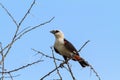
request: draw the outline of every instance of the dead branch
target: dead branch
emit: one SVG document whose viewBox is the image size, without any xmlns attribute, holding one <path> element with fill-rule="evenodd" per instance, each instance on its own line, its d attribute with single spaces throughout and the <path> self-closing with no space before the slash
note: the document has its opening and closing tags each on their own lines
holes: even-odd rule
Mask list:
<svg viewBox="0 0 120 80">
<path fill-rule="evenodd" d="M 51 22 L 54 18 L 54 17 L 50 19 L 50 20 L 37 25 L 32 27 L 28 27 L 24 29 L 21 31 L 20 32 L 21 25 L 27 17 L 31 11 L 31 10 L 33 7 L 36 1 L 37 0 L 33 0 L 33 1 L 27 11 L 23 17 L 18 24 L 17 22 L 12 15 L 7 9 L 8 8 L 5 8 L 0 2 L 0 5 L 11 19 L 12 19 L 12 22 L 16 25 L 16 29 L 13 36 L 12 37 L 12 38 L 9 44 L 8 44 L 3 48 L 1 43 L 0 45 L 0 54 L 2 58 L 2 60 L 0 62 L 1 66 L 2 65 L 0 74 L 3 76 L 0 78 L 0 80 L 4 80 L 5 76 L 4 78 L 4 74 L 8 74 L 11 80 L 13 80 L 13 76 L 10 74 L 12 73 L 26 68 L 33 65 L 38 63 L 43 61 L 41 60 L 39 60 L 31 63 L 18 68 L 8 71 L 4 68 L 4 61 L 6 57 L 11 49 L 14 43 L 24 35 L 29 32 L 33 30 L 38 28 L 39 27 Z"/>
<path fill-rule="evenodd" d="M 9 74 L 7 73 L 12 73 L 23 69 L 33 65 L 43 61 L 44 60 L 38 60 L 36 61 L 31 63 L 18 68 L 13 70 L 1 72 L 0 73 L 2 73 L 7 74 L 5 73 Z"/>
<path fill-rule="evenodd" d="M 17 36 L 13 42 L 17 41 L 19 39 L 24 35 L 29 32 L 33 30 L 46 24 L 51 22 L 55 17 L 52 17 L 51 19 L 47 21 L 33 27 L 28 27 L 24 29 L 19 33 L 18 32 Z M 8 48 L 10 44 L 9 44 L 1 50 L 0 53 Z M 26 31 L 26 29 L 27 29 L 27 30 Z"/>
<path fill-rule="evenodd" d="M 38 54 L 42 54 L 41 55 L 51 59 L 54 59 L 58 61 L 65 61 L 57 58 L 54 58 L 48 55 L 44 54 L 44 53 L 34 49 L 31 49 L 34 51 L 38 53 Z"/>
<path fill-rule="evenodd" d="M 88 63 L 91 70 L 95 73 L 99 80 L 101 80 L 101 79 L 97 72 L 93 67 L 91 67 L 93 66 Z M 85 47 L 88 42 L 90 42 L 90 40 L 89 40 L 87 41 L 86 41 L 82 47 L 78 50 L 78 52 L 82 52 L 80 51 Z"/>
<path fill-rule="evenodd" d="M 11 80 L 13 80 L 13 75 L 12 77 L 11 73 L 8 73 L 10 77 Z"/>
<path fill-rule="evenodd" d="M 0 3 L 0 5 L 5 11 L 15 24 L 17 27 L 18 25 L 16 21 L 9 11 L 8 12 L 7 8 L 4 7 L 2 3 Z"/>
<path fill-rule="evenodd" d="M 56 68 L 58 67 L 56 61 L 54 54 L 53 46 L 52 48 L 51 46 L 52 54 L 52 55 L 54 59 L 54 63 Z M 62 77 L 59 71 L 59 69 L 57 69 L 57 73 L 60 79 L 61 80 L 62 80 Z"/>
<path fill-rule="evenodd" d="M 55 17 L 52 17 L 51 19 L 47 21 L 33 27 L 31 27 L 28 29 L 26 29 L 28 30 L 22 29 L 26 31 L 22 31 L 21 35 L 19 32 L 18 34 L 20 35 L 17 35 L 17 39 L 16 37 L 15 41 L 19 39 L 24 35 L 29 32 L 39 27 L 51 22 Z"/>
<path fill-rule="evenodd" d="M 54 69 L 42 77 L 40 80 L 42 80 L 48 76 L 59 68 L 61 68 L 61 67 L 65 65 L 63 64 L 65 64 L 72 58 L 70 58 L 60 64 L 59 65 L 59 66 Z"/>
<path fill-rule="evenodd" d="M 19 23 L 19 25 L 20 27 L 22 23 L 30 12 L 34 5 L 36 1 L 37 0 L 34 0 L 26 13 Z"/>
<path fill-rule="evenodd" d="M 92 65 L 89 64 L 90 68 L 96 75 L 99 80 L 101 80 L 101 79 L 97 72 L 92 66 Z"/>
<path fill-rule="evenodd" d="M 76 80 L 74 76 L 71 68 L 69 64 L 70 63 L 67 63 L 68 69 L 70 73 L 73 80 Z"/>
<path fill-rule="evenodd" d="M 9 76 L 6 76 L 4 78 L 10 78 L 11 80 L 13 80 L 14 77 L 17 77 L 20 76 L 20 74 L 13 76 L 12 75 L 8 73 Z M 0 80 L 2 79 L 0 78 Z M 11 79 L 12 78 L 12 79 Z"/>
<path fill-rule="evenodd" d="M 33 2 L 28 10 L 22 19 L 21 19 L 21 21 L 20 21 L 19 25 L 17 26 L 17 28 L 10 44 L 9 44 L 8 50 L 6 52 L 4 56 L 5 59 L 6 55 L 8 54 L 17 36 L 18 32 L 23 21 L 24 21 L 27 16 L 30 12 L 34 4 L 34 5 L 36 0 L 33 1 Z M 13 17 L 10 17 L 13 18 Z M 12 16 L 12 15 L 11 15 Z"/>
<path fill-rule="evenodd" d="M 85 47 L 88 42 L 90 42 L 90 40 L 86 41 L 78 51 L 78 52 L 82 52 L 80 51 Z"/>
<path fill-rule="evenodd" d="M 1 55 L 3 62 L 1 60 L 0 63 L 2 67 L 2 72 L 5 70 L 4 65 L 4 55 L 2 51 L 1 54 Z M 2 73 L 2 75 L 1 80 L 4 80 L 4 73 Z M 2 44 L 1 42 L 0 44 L 0 49 L 2 50 L 3 49 Z"/>
</svg>

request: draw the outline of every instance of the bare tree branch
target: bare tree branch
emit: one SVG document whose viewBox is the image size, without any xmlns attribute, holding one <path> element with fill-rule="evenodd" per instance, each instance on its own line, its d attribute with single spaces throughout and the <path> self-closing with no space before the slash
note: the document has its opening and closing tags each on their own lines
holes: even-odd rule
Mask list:
<svg viewBox="0 0 120 80">
<path fill-rule="evenodd" d="M 92 66 L 92 65 L 89 64 L 89 65 L 91 69 L 96 75 L 99 80 L 101 80 L 101 79 L 97 72 Z"/>
<path fill-rule="evenodd" d="M 3 75 L 8 74 L 11 80 L 13 80 L 13 76 L 10 74 L 12 73 L 23 69 L 33 65 L 42 61 L 43 60 L 39 60 L 31 63 L 23 66 L 9 71 L 5 70 L 4 65 L 4 61 L 6 57 L 10 51 L 12 47 L 15 42 L 16 41 L 22 37 L 22 36 L 31 31 L 38 28 L 39 27 L 51 22 L 54 18 L 55 17 L 52 18 L 48 21 L 42 23 L 38 25 L 32 27 L 28 27 L 24 29 L 21 31 L 20 32 L 21 25 L 25 20 L 31 11 L 31 10 L 33 7 L 36 1 L 37 0 L 33 0 L 33 2 L 32 3 L 23 17 L 18 24 L 17 22 L 9 11 L 0 3 L 0 6 L 4 9 L 7 14 L 12 20 L 15 25 L 16 25 L 16 29 L 12 38 L 11 42 L 8 44 L 3 48 L 1 43 L 0 45 L 0 50 L 1 48 L 0 53 L 0 57 L 1 55 L 2 59 L 0 62 L 1 66 L 2 65 L 0 74 L 3 76 L 0 78 L 0 80 L 4 80 L 5 76 Z"/>
<path fill-rule="evenodd" d="M 13 75 L 12 77 L 11 73 L 8 73 L 10 77 L 11 80 L 13 80 Z"/>
<path fill-rule="evenodd" d="M 15 41 L 19 39 L 24 35 L 29 32 L 39 27 L 51 22 L 55 17 L 52 17 L 50 20 L 40 24 L 30 28 L 27 30 L 16 36 L 18 37 L 15 39 Z M 25 30 L 24 28 L 23 30 Z"/>
<path fill-rule="evenodd" d="M 70 66 L 69 67 L 69 63 L 67 63 L 68 69 L 70 73 L 73 80 L 76 80 L 73 74 Z"/>
<path fill-rule="evenodd" d="M 20 76 L 20 74 L 13 76 L 11 74 L 8 73 L 9 76 L 5 76 L 5 78 L 10 78 L 11 80 L 13 80 L 14 77 L 17 77 Z M 1 77 L 0 80 L 1 80 Z M 11 78 L 12 78 L 12 79 Z"/>
<path fill-rule="evenodd" d="M 16 37 L 17 37 L 18 32 L 22 23 L 30 12 L 30 11 L 35 3 L 36 0 L 34 0 L 30 7 L 25 15 L 21 20 L 18 26 L 17 27 L 16 31 L 12 39 L 11 43 L 10 43 L 7 51 L 4 56 L 5 59 L 6 56 L 9 52 L 14 42 Z"/>
<path fill-rule="evenodd" d="M 29 32 L 33 30 L 46 24 L 51 22 L 55 17 L 52 17 L 51 19 L 45 22 L 35 26 L 30 28 L 31 27 L 28 27 L 24 29 L 19 33 L 17 35 L 16 40 L 15 38 L 14 42 L 21 38 L 22 36 Z M 8 48 L 11 43 L 9 44 L 0 51 L 0 53 Z M 26 31 L 26 29 L 27 29 L 27 30 Z"/>
<path fill-rule="evenodd" d="M 25 15 L 21 20 L 19 24 L 19 26 L 16 21 L 6 8 L 0 3 L 1 6 L 7 13 L 11 18 L 15 24 L 16 24 L 17 28 L 11 42 L 3 49 L 0 51 L 4 51 L 2 50 L 7 49 L 6 53 L 4 55 L 4 59 L 6 57 L 10 50 L 15 41 L 16 38 L 19 30 L 22 23 L 30 12 L 30 11 L 35 3 L 35 0 L 34 0 L 30 7 Z M 1 63 L 3 60 L 2 58 Z"/>
<path fill-rule="evenodd" d="M 4 55 L 2 51 L 1 54 L 1 55 L 3 62 L 1 60 L 0 63 L 2 66 L 2 72 L 5 70 L 4 67 Z M 3 72 L 2 75 L 1 80 L 4 80 L 4 74 Z M 2 43 L 0 43 L 0 47 L 1 51 L 3 48 L 2 47 Z"/>
<path fill-rule="evenodd" d="M 18 28 L 18 25 L 16 21 L 9 11 L 1 4 L 3 3 L 0 3 L 0 5 L 5 11 L 15 24 Z"/>
<path fill-rule="evenodd" d="M 36 1 L 37 0 L 34 0 L 31 5 L 30 7 L 24 16 L 21 20 L 19 24 L 20 27 L 22 23 L 30 12 L 34 5 Z"/>
<path fill-rule="evenodd" d="M 78 50 L 78 52 L 82 52 L 80 51 L 85 47 L 88 42 L 90 42 L 90 40 L 89 40 L 87 41 L 86 41 L 82 47 Z"/>
<path fill-rule="evenodd" d="M 72 58 L 70 58 L 68 59 L 60 64 L 60 65 L 45 75 L 41 78 L 39 79 L 42 80 L 48 76 L 59 68 L 60 68 L 70 60 Z"/>
<path fill-rule="evenodd" d="M 52 57 L 53 55 L 55 67 L 57 67 L 56 58 L 55 60 L 54 51 L 52 47 L 51 46 L 52 53 Z M 57 73 L 60 79 L 61 80 L 62 80 L 62 77 L 59 71 L 59 69 L 57 69 Z"/>
<path fill-rule="evenodd" d="M 57 58 L 54 58 L 50 56 L 44 54 L 44 53 L 34 49 L 31 49 L 34 51 L 48 58 L 57 60 L 58 61 L 65 61 Z"/>
<path fill-rule="evenodd" d="M 0 73 L 10 73 L 18 71 L 28 67 L 38 63 L 44 61 L 42 60 L 38 60 L 36 61 L 26 65 L 13 70 L 1 72 Z"/>
</svg>

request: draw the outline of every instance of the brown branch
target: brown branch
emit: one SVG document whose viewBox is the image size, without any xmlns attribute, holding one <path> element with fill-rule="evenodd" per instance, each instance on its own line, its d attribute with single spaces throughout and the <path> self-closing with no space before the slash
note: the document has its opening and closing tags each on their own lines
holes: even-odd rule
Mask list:
<svg viewBox="0 0 120 80">
<path fill-rule="evenodd" d="M 15 41 L 19 39 L 24 35 L 29 32 L 39 27 L 51 22 L 55 17 L 52 17 L 51 19 L 45 22 L 35 26 L 30 28 L 30 29 L 27 30 L 20 34 L 19 33 L 19 37 L 17 34 L 17 39 L 16 37 Z M 24 28 L 23 30 L 25 30 Z"/>
<path fill-rule="evenodd" d="M 89 66 L 94 73 L 95 73 L 99 80 L 101 80 L 101 79 L 97 72 L 92 66 L 93 65 L 91 65 L 87 62 L 89 65 Z M 87 41 L 83 44 L 83 45 L 78 51 L 78 52 L 82 52 L 80 51 L 85 47 L 88 42 L 90 42 L 90 40 L 89 40 Z"/>
<path fill-rule="evenodd" d="M 42 52 L 38 51 L 34 49 L 31 49 L 34 51 L 48 58 L 57 60 L 58 61 L 63 61 L 63 60 L 56 58 L 46 55 Z"/>
<path fill-rule="evenodd" d="M 30 12 L 32 8 L 35 3 L 36 0 L 34 0 L 32 4 L 31 4 L 29 9 L 28 9 L 26 13 L 23 17 L 19 23 L 18 25 L 16 21 L 14 18 L 6 8 L 0 3 L 0 6 L 6 11 L 8 15 L 13 21 L 16 25 L 17 27 L 14 34 L 10 43 L 0 50 L 0 52 L 3 56 L 1 62 L 2 63 L 4 63 L 4 60 L 7 55 L 11 49 L 13 45 L 15 42 L 16 41 L 22 37 L 22 36 L 31 31 L 39 27 L 51 22 L 54 18 L 54 17 L 50 19 L 50 20 L 45 22 L 33 27 L 28 28 L 30 29 L 26 28 L 24 29 L 19 33 L 20 28 L 22 23 L 24 22 L 25 18 L 27 18 L 27 17 Z M 13 70 L 7 71 L 6 71 L 3 69 L 1 73 L 0 71 L 1 74 L 7 74 L 5 73 L 9 74 L 11 79 L 13 80 L 13 77 L 11 75 L 12 72 L 15 72 L 23 69 L 35 64 L 40 62 L 43 60 L 40 60 L 36 61 L 32 63 L 26 65 Z M 5 54 L 2 54 L 4 50 L 6 51 Z M 3 75 L 1 79 L 3 80 L 4 78 L 4 77 Z M 5 67 L 1 67 L 3 68 Z"/>
<path fill-rule="evenodd" d="M 25 15 L 21 20 L 18 26 L 17 27 L 16 31 L 12 39 L 11 43 L 10 43 L 7 51 L 4 56 L 4 59 L 9 52 L 17 36 L 19 30 L 22 23 L 30 12 L 30 11 L 35 3 L 35 0 L 34 0 L 30 7 Z"/>
<path fill-rule="evenodd" d="M 17 27 L 17 28 L 13 37 L 11 42 L 10 43 L 6 52 L 4 56 L 4 59 L 6 57 L 9 52 L 11 48 L 14 43 L 14 41 L 18 32 L 20 27 Z"/>
<path fill-rule="evenodd" d="M 19 26 L 13 17 L 8 11 L 2 4 L 0 4 L 2 7 L 12 19 L 15 24 L 16 24 L 17 28 L 11 42 L 3 49 L 2 48 L 2 52 L 4 49 L 7 49 L 6 53 L 4 55 L 4 59 L 6 57 L 12 47 L 12 46 L 16 40 L 15 40 L 17 36 L 19 30 L 22 23 L 30 12 L 30 11 L 35 3 L 35 0 L 34 0 L 30 7 L 25 15 L 21 20 L 19 24 Z M 3 62 L 3 59 L 0 61 Z"/>
<path fill-rule="evenodd" d="M 99 80 L 101 80 L 101 79 L 97 72 L 92 66 L 92 65 L 89 64 L 90 68 L 96 75 Z"/>
<path fill-rule="evenodd" d="M 17 35 L 16 40 L 15 38 L 14 42 L 21 38 L 22 36 L 31 31 L 39 27 L 51 22 L 55 17 L 52 17 L 51 19 L 45 22 L 35 26 L 30 28 L 31 27 L 28 27 L 24 29 L 19 33 Z M 10 44 L 9 44 L 1 50 L 0 53 L 8 48 Z M 25 29 L 26 31 L 24 31 Z M 29 28 L 30 29 L 28 29 L 28 28 Z M 27 29 L 27 30 L 26 30 L 26 29 Z"/>
<path fill-rule="evenodd" d="M 0 66 L 2 64 L 3 56 L 3 49 L 1 41 L 0 43 L 0 54 L 2 58 L 1 62 L 0 60 Z"/>
<path fill-rule="evenodd" d="M 2 68 L 2 72 L 5 70 L 4 65 L 4 55 L 2 51 L 1 54 L 2 60 L 1 59 L 0 63 L 2 67 L 1 70 Z M 2 73 L 2 75 L 1 80 L 4 80 L 4 73 Z M 2 43 L 0 43 L 0 47 L 1 51 L 3 48 L 2 47 Z M 1 61 L 3 60 L 3 62 Z"/>
<path fill-rule="evenodd" d="M 31 27 L 27 27 L 25 28 L 18 33 L 17 36 L 19 36 L 20 35 L 28 29 Z"/>
<path fill-rule="evenodd" d="M 56 68 L 57 68 L 57 65 L 56 60 L 54 55 L 54 51 L 52 47 L 51 46 L 52 54 L 52 55 L 54 59 L 54 63 Z M 62 77 L 59 71 L 59 69 L 57 69 L 57 73 L 60 79 L 61 80 L 62 80 Z"/>
<path fill-rule="evenodd" d="M 88 62 L 90 69 L 91 67 L 91 70 L 95 73 L 99 80 L 101 80 L 101 79 L 97 72 L 92 66 L 92 64 L 91 66 Z M 80 51 L 85 47 L 88 42 L 90 42 L 90 40 L 89 40 L 87 41 L 86 41 L 82 47 L 78 50 L 78 52 L 82 52 Z"/>
<path fill-rule="evenodd" d="M 11 73 L 8 73 L 10 77 L 11 80 L 13 80 L 13 75 L 12 77 Z"/>
<path fill-rule="evenodd" d="M 68 69 L 71 75 L 73 80 L 77 80 L 75 78 L 69 65 L 69 63 L 67 63 Z"/>
<path fill-rule="evenodd" d="M 72 58 L 68 59 L 60 64 L 60 65 L 45 75 L 39 80 L 42 80 L 48 76 L 59 68 L 60 68 L 70 60 Z"/>
<path fill-rule="evenodd" d="M 42 60 L 38 60 L 36 61 L 26 65 L 13 70 L 1 72 L 0 73 L 10 73 L 18 71 L 28 67 L 38 63 L 44 61 Z"/>
</svg>

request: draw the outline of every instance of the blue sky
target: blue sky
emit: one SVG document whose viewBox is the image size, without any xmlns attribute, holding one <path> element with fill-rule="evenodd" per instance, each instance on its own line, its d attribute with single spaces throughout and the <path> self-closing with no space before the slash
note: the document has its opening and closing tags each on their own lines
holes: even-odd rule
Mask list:
<svg viewBox="0 0 120 80">
<path fill-rule="evenodd" d="M 37 60 L 42 57 L 39 55 L 35 55 L 36 53 L 30 49 L 33 48 L 40 51 L 48 55 L 52 55 L 51 52 L 50 46 L 52 46 L 54 42 L 54 37 L 53 35 L 49 33 L 49 31 L 55 29 L 59 29 L 63 31 L 65 35 L 66 39 L 68 39 L 78 50 L 87 40 L 91 40 L 90 41 L 81 52 L 81 56 L 89 62 L 93 66 L 100 76 L 102 80 L 120 80 L 119 76 L 120 72 L 119 69 L 120 65 L 119 60 L 120 54 L 120 45 L 119 43 L 120 39 L 119 34 L 120 36 L 120 4 L 119 6 L 120 1 L 118 0 L 63 0 L 58 0 L 60 1 L 54 0 L 36 0 L 36 3 L 32 9 L 31 12 L 25 20 L 21 26 L 21 30 L 29 26 L 34 26 L 41 23 L 49 20 L 50 18 L 55 17 L 55 18 L 52 22 L 34 30 L 29 33 L 25 35 L 19 40 L 15 43 L 6 58 L 5 65 L 5 69 L 6 67 L 8 71 L 13 69 L 32 62 L 33 61 Z M 20 74 L 20 76 L 14 78 L 14 80 L 38 80 L 43 76 L 54 68 L 54 64 L 52 60 L 45 57 L 43 57 L 44 62 L 37 64 L 20 71 L 14 73 L 11 75 L 16 75 Z M 15 31 L 16 27 L 14 23 L 13 23 L 11 19 L 1 7 L 0 8 L 0 42 L 2 42 L 3 47 L 9 43 Z M 19 1 L 15 0 L 1 0 L 0 3 L 1 3 L 6 7 L 16 20 L 18 23 L 24 15 L 27 10 L 32 2 L 32 0 Z M 72 70 L 77 80 L 98 80 L 95 75 L 94 73 L 90 74 L 91 72 L 89 68 L 87 68 L 83 69 L 77 62 L 71 61 L 70 62 L 71 66 L 72 64 Z M 60 69 L 62 76 L 64 76 L 63 80 L 71 80 L 69 73 L 67 73 L 66 69 Z M 46 78 L 45 80 L 49 80 L 58 78 L 56 72 L 51 75 L 51 76 Z M 63 59 L 60 55 L 54 54 L 58 58 Z M 4 80 L 9 80 L 8 78 Z"/>
</svg>

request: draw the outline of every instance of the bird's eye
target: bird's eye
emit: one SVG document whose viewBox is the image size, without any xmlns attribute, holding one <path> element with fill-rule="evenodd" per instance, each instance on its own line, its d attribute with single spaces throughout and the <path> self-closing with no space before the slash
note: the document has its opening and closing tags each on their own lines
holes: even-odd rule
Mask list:
<svg viewBox="0 0 120 80">
<path fill-rule="evenodd" d="M 60 31 L 57 30 L 54 32 L 58 33 Z"/>
</svg>

